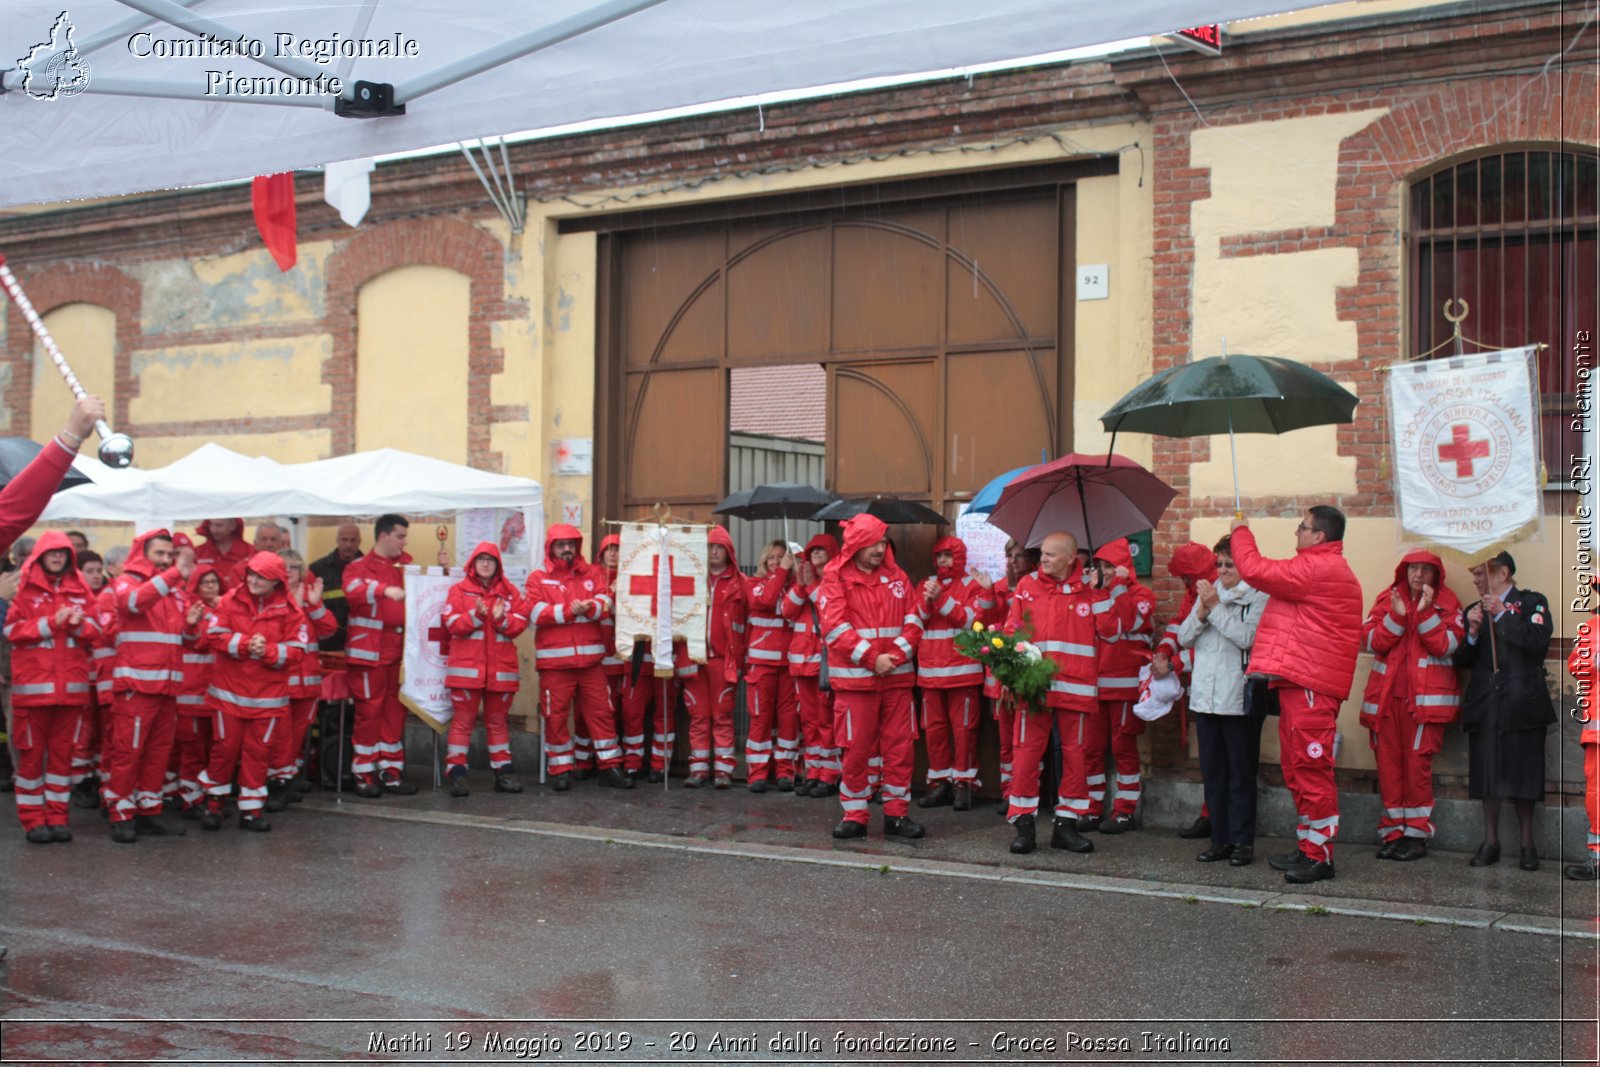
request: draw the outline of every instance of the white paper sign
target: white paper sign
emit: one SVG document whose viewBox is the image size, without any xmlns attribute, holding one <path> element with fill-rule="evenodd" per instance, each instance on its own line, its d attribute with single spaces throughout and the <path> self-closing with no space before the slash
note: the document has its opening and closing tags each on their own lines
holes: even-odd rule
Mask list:
<svg viewBox="0 0 1600 1067">
<path fill-rule="evenodd" d="M 446 680 L 446 648 L 448 640 L 442 618 L 449 590 L 461 577 L 431 573 L 413 572 L 409 567 L 405 579 L 406 605 L 406 626 L 404 652 L 404 675 L 401 692 L 416 707 L 438 722 L 448 722 L 453 711 Z"/>
<path fill-rule="evenodd" d="M 1006 576 L 1005 544 L 1010 539 L 1007 533 L 987 522 L 987 513 L 968 513 L 965 505 L 956 522 L 956 536 L 966 545 L 968 566 L 982 571 L 994 581 L 998 582 Z"/>
<path fill-rule="evenodd" d="M 534 508 L 490 508 L 465 510 L 458 513 L 457 520 L 456 555 L 457 565 L 464 569 L 469 562 L 469 555 L 481 542 L 492 542 L 499 548 L 508 578 L 515 574 L 525 575 L 543 566 L 542 530 Z"/>
<path fill-rule="evenodd" d="M 576 439 L 557 439 L 552 442 L 552 473 L 559 475 L 573 475 L 586 476 L 593 474 L 593 438 L 578 438 Z"/>
<path fill-rule="evenodd" d="M 1404 536 L 1473 558 L 1514 539 L 1541 515 L 1536 374 L 1532 346 L 1396 365 L 1390 371 L 1387 393 L 1397 505 Z"/>
</svg>

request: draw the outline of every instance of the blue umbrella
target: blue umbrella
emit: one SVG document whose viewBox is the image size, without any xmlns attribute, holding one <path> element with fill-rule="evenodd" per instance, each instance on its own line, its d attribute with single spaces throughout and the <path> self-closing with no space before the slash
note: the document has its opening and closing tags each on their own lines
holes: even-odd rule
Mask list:
<svg viewBox="0 0 1600 1067">
<path fill-rule="evenodd" d="M 1032 469 L 1031 465 L 1013 469 L 991 480 L 972 498 L 966 510 L 970 514 L 986 514 L 992 511 L 997 504 L 1001 494 L 1013 477 L 1025 471 Z"/>
</svg>

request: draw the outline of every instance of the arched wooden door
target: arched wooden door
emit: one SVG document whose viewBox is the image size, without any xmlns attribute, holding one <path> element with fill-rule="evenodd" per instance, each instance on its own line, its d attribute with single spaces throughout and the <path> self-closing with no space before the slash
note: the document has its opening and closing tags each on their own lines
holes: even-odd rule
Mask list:
<svg viewBox="0 0 1600 1067">
<path fill-rule="evenodd" d="M 735 367 L 814 363 L 827 369 L 827 487 L 846 495 L 898 494 L 954 516 L 961 502 L 999 472 L 1063 451 L 1071 440 L 1071 367 L 1072 183 L 1058 179 L 997 191 L 612 231 L 602 243 L 603 301 L 597 504 L 611 516 L 642 514 L 661 501 L 681 515 L 706 518 L 726 490 L 728 374 Z M 905 530 L 907 560 L 925 556 L 934 531 Z"/>
</svg>

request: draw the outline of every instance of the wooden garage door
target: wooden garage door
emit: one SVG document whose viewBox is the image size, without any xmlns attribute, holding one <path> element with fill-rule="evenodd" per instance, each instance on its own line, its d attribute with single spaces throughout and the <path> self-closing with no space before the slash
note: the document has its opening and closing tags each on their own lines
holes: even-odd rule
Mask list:
<svg viewBox="0 0 1600 1067">
<path fill-rule="evenodd" d="M 1072 184 L 1056 176 L 1021 188 L 808 210 L 612 231 L 601 241 L 603 288 L 597 502 L 609 516 L 638 515 L 663 501 L 681 516 L 706 518 L 727 489 L 728 377 L 733 368 L 808 363 L 827 369 L 827 486 L 846 495 L 897 494 L 955 516 L 962 501 L 998 473 L 1064 451 L 1071 440 L 1070 351 L 1062 353 L 1058 339 L 1071 337 L 1071 304 L 1062 290 L 1072 276 Z M 902 551 L 920 559 L 933 531 L 911 529 Z"/>
</svg>

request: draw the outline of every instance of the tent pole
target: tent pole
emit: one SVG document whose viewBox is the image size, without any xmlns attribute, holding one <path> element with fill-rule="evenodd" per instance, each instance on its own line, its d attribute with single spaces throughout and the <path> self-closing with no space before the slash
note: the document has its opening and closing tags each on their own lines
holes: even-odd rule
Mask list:
<svg viewBox="0 0 1600 1067">
<path fill-rule="evenodd" d="M 496 46 L 394 86 L 394 104 L 400 105 L 507 63 L 581 35 L 659 4 L 663 0 L 611 0 L 605 3 L 532 32 L 508 40 Z M 137 0 L 143 4 L 153 0 Z"/>
<path fill-rule="evenodd" d="M 77 51 L 85 58 L 109 44 L 126 41 L 132 34 L 154 23 L 149 17 L 133 17 L 89 37 L 77 45 Z M 174 1 L 187 10 L 203 0 L 176 0 Z"/>
</svg>

